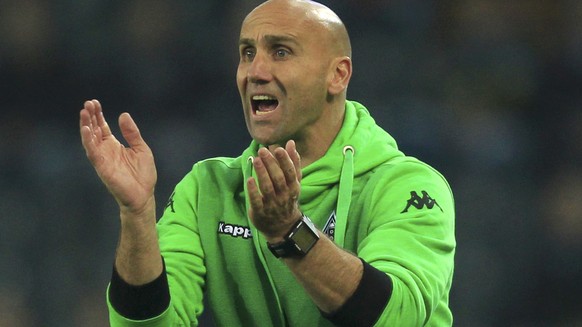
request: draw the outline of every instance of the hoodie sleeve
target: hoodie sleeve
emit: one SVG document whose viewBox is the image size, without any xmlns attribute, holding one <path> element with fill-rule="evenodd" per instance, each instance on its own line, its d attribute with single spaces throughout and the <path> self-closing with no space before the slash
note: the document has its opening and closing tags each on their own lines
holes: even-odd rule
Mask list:
<svg viewBox="0 0 582 327">
<path fill-rule="evenodd" d="M 135 326 L 159 327 L 168 326 L 196 326 L 198 317 L 203 311 L 203 291 L 206 269 L 204 265 L 204 257 L 197 225 L 196 200 L 199 188 L 196 178 L 196 164 L 193 169 L 175 188 L 157 225 L 160 248 L 165 263 L 167 283 L 170 295 L 170 303 L 168 308 L 156 317 L 150 317 L 140 320 L 133 319 L 123 316 L 113 305 L 108 291 L 108 302 L 110 322 L 112 327 Z"/>
<path fill-rule="evenodd" d="M 357 254 L 370 265 L 389 276 L 392 282 L 392 289 L 388 303 L 376 321 L 376 326 L 444 326 L 452 324 L 452 316 L 448 307 L 448 298 L 452 280 L 455 248 L 454 225 L 454 203 L 452 193 L 446 180 L 434 169 L 418 161 L 409 159 L 392 165 L 387 165 L 377 170 L 368 183 L 363 194 L 362 224 L 367 227 L 365 233 L 361 232 L 358 243 Z"/>
</svg>

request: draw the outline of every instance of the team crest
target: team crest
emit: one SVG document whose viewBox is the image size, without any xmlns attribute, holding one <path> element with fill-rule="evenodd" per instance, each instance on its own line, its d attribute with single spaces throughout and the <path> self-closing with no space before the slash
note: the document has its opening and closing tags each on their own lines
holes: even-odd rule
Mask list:
<svg viewBox="0 0 582 327">
<path fill-rule="evenodd" d="M 322 231 L 325 234 L 332 240 L 334 240 L 335 229 L 336 225 L 336 216 L 335 209 L 331 214 L 326 223 Z"/>
</svg>

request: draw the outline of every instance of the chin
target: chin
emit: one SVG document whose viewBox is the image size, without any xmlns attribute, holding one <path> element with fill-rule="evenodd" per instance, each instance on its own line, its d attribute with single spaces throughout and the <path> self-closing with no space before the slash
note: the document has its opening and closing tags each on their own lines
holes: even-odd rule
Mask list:
<svg viewBox="0 0 582 327">
<path fill-rule="evenodd" d="M 271 136 L 259 135 L 254 134 L 252 137 L 256 142 L 262 145 L 268 146 L 269 145 L 278 144 L 279 142 L 279 140 Z"/>
<path fill-rule="evenodd" d="M 262 145 L 268 146 L 274 143 L 273 140 L 269 139 L 270 138 L 253 137 L 254 140 L 258 143 Z"/>
</svg>

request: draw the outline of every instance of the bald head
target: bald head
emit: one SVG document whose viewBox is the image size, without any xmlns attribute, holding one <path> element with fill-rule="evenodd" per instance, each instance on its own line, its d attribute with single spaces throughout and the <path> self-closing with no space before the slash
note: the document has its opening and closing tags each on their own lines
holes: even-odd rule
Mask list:
<svg viewBox="0 0 582 327">
<path fill-rule="evenodd" d="M 349 36 L 344 24 L 334 11 L 324 5 L 313 1 L 305 0 L 268 0 L 257 7 L 244 19 L 243 26 L 247 22 L 254 19 L 258 15 L 265 13 L 277 12 L 286 14 L 294 19 L 298 25 L 300 24 L 304 25 L 311 30 L 318 33 L 322 42 L 326 42 L 327 47 L 334 56 L 346 56 L 351 57 L 351 46 Z"/>
<path fill-rule="evenodd" d="M 349 38 L 343 23 L 335 13 L 325 6 L 311 1 L 301 0 L 269 0 L 254 9 L 245 19 L 241 27 L 239 42 L 239 51 L 240 59 L 237 71 L 237 85 L 240 93 L 248 129 L 253 138 L 261 144 L 274 145 L 283 145 L 290 139 L 295 140 L 304 164 L 312 162 L 323 155 L 337 134 L 342 125 L 345 111 L 346 92 L 352 72 L 351 53 Z"/>
</svg>

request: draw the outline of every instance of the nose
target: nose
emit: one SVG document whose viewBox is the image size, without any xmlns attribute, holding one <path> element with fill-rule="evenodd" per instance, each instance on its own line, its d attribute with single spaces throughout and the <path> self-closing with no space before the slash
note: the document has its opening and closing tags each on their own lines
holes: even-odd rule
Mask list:
<svg viewBox="0 0 582 327">
<path fill-rule="evenodd" d="M 271 65 L 268 59 L 268 57 L 261 53 L 257 53 L 253 59 L 248 69 L 247 73 L 247 77 L 250 83 L 265 83 L 269 82 L 272 78 Z"/>
</svg>

